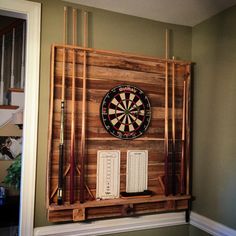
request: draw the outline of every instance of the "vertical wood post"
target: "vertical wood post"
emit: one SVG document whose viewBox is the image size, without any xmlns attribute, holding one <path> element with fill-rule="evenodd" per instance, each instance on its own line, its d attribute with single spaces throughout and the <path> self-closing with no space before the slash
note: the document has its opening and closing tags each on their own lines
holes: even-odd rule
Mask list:
<svg viewBox="0 0 236 236">
<path fill-rule="evenodd" d="M 169 167 L 168 143 L 169 139 L 168 141 L 168 60 L 167 62 L 168 56 L 168 31 L 166 28 L 165 41 L 165 54 L 166 58 L 165 67 L 165 129 L 164 146 L 165 164 L 165 194 L 166 196 L 169 195 Z"/>
<path fill-rule="evenodd" d="M 86 76 L 87 78 L 86 71 L 86 67 L 87 59 L 86 50 L 84 50 L 83 59 L 83 78 L 82 105 L 82 121 L 81 140 L 81 159 L 80 163 L 81 167 L 80 184 L 80 202 L 83 203 L 85 199 L 84 194 L 84 188 L 85 182 L 84 184 L 85 178 L 84 179 L 85 171 L 85 138 L 86 118 Z M 83 44 L 84 48 L 87 47 L 87 12 L 84 12 L 84 40 Z"/>
<path fill-rule="evenodd" d="M 176 150 L 176 137 L 175 120 L 175 64 L 173 61 L 172 66 L 172 194 L 175 195 L 176 191 L 176 165 L 175 161 L 176 162 L 175 158 L 177 157 L 175 156 Z"/>
<path fill-rule="evenodd" d="M 74 144 L 75 138 L 75 50 L 73 47 L 72 56 L 72 88 L 71 109 L 72 109 L 71 114 L 71 140 L 70 159 L 70 203 L 73 204 L 74 202 L 74 191 L 75 165 L 75 156 L 74 158 L 75 148 Z M 76 24 L 76 9 L 73 9 L 73 21 L 72 25 L 73 31 L 72 30 L 73 36 L 73 45 L 75 45 Z"/>
<path fill-rule="evenodd" d="M 190 193 L 190 126 L 191 102 L 191 67 L 192 66 L 188 65 L 187 70 L 187 78 L 186 83 L 187 81 L 186 87 L 187 85 L 186 92 L 186 194 L 189 195 Z"/>
<path fill-rule="evenodd" d="M 186 80 L 184 80 L 183 91 L 183 102 L 182 125 L 182 135 L 181 152 L 181 183 L 180 188 L 181 194 L 184 194 L 185 192 L 185 126 L 186 108 Z"/>
<path fill-rule="evenodd" d="M 13 88 L 14 86 L 15 81 L 14 80 L 14 64 L 15 58 L 14 60 L 15 56 L 15 28 L 13 28 L 12 35 L 12 48 L 11 63 L 11 74 L 10 87 Z"/>
<path fill-rule="evenodd" d="M 52 126 L 53 118 L 53 107 L 54 89 L 54 81 L 55 63 L 54 65 L 55 59 L 55 48 L 53 45 L 51 50 L 50 67 L 50 107 L 49 118 L 49 122 L 48 127 L 53 127 Z M 49 136 L 48 143 L 48 157 L 50 156 L 52 149 L 52 144 L 51 146 L 52 138 L 52 129 L 50 128 L 49 129 L 48 138 Z M 49 166 L 51 166 L 51 160 L 49 157 L 48 162 L 49 160 L 47 167 L 47 176 L 49 176 L 50 170 Z M 49 178 L 47 178 L 47 195 L 49 195 L 50 191 L 50 187 Z M 52 199 L 48 198 L 47 199 L 47 206 L 51 203 L 50 200 Z M 57 192 L 58 195 L 58 189 L 57 189 L 56 188 L 55 193 Z M 58 188 L 58 186 L 56 187 Z M 59 177 L 59 174 L 58 175 Z"/>
</svg>

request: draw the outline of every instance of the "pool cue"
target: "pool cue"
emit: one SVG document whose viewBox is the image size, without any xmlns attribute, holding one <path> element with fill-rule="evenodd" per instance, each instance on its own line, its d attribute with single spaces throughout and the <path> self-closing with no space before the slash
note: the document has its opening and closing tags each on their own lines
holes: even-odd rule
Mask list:
<svg viewBox="0 0 236 236">
<path fill-rule="evenodd" d="M 165 69 L 165 128 L 164 147 L 165 165 L 165 194 L 166 196 L 169 195 L 169 173 L 168 149 L 168 60 L 167 62 L 168 56 L 168 31 L 166 28 L 165 41 L 165 52 L 166 56 Z"/>
<path fill-rule="evenodd" d="M 75 138 L 75 49 L 72 49 L 72 87 L 71 110 L 71 139 L 70 158 L 70 204 L 73 204 L 74 202 L 74 187 L 75 169 L 75 155 L 74 157 L 75 148 L 74 144 Z M 73 8 L 73 19 L 72 24 L 73 32 L 72 30 L 73 37 L 72 35 L 73 41 L 73 45 L 76 45 L 76 37 L 75 39 L 76 31 L 76 18 L 77 14 L 76 9 Z"/>
<path fill-rule="evenodd" d="M 182 126 L 182 135 L 181 152 L 181 175 L 180 180 L 181 178 L 181 183 L 180 190 L 181 194 L 184 194 L 185 190 L 185 121 L 186 103 L 186 82 L 184 79 L 183 96 L 183 103 Z"/>
<path fill-rule="evenodd" d="M 63 48 L 62 65 L 62 84 L 61 101 L 61 105 L 60 124 L 60 134 L 59 153 L 59 162 L 58 181 L 58 190 L 57 194 L 58 198 L 57 201 L 58 205 L 62 205 L 63 201 L 63 169 L 64 149 L 64 117 L 65 89 L 65 48 Z M 67 13 L 67 9 L 68 8 L 64 7 L 64 28 L 63 32 L 64 36 L 64 45 L 66 42 L 66 23 Z"/>
<path fill-rule="evenodd" d="M 186 100 L 185 98 L 186 106 L 186 115 L 185 117 L 186 121 L 185 127 L 186 125 L 185 131 L 186 129 L 186 135 L 185 140 L 186 144 L 185 150 L 186 168 L 186 194 L 189 195 L 190 193 L 190 117 L 191 111 L 190 111 L 191 93 L 191 76 L 190 78 L 191 70 L 191 65 L 188 65 L 187 70 L 188 76 L 186 80 Z"/>
<path fill-rule="evenodd" d="M 80 202 L 83 203 L 85 199 L 84 194 L 84 181 L 85 169 L 84 171 L 85 165 L 85 124 L 86 102 L 86 65 L 87 61 L 86 54 L 86 50 L 84 50 L 83 59 L 83 80 L 82 99 L 82 120 L 81 139 L 81 144 L 80 148 L 81 152 L 80 164 L 81 168 L 80 175 Z M 87 12 L 84 12 L 84 17 L 83 15 L 84 23 L 83 27 L 84 33 L 83 31 L 84 35 L 83 44 L 84 48 L 87 47 Z"/>
<path fill-rule="evenodd" d="M 175 65 L 173 61 L 172 68 L 172 194 L 175 195 L 176 193 L 176 162 L 176 138 L 175 121 Z"/>
</svg>

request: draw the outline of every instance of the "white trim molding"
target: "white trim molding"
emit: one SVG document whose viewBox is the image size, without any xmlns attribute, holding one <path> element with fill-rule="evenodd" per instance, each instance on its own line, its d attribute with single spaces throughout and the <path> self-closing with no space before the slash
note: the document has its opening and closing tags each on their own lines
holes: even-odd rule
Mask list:
<svg viewBox="0 0 236 236">
<path fill-rule="evenodd" d="M 181 225 L 185 224 L 185 212 L 179 212 L 177 213 L 167 213 L 134 217 L 113 219 L 107 220 L 103 220 L 91 221 L 87 223 L 71 223 L 67 224 L 59 225 L 48 226 L 35 228 L 34 233 L 35 236 L 78 236 L 104 235 L 125 232 L 141 230 L 171 226 Z"/>
<path fill-rule="evenodd" d="M 113 219 L 107 220 L 102 220 L 90 221 L 86 223 L 73 223 L 40 227 L 34 228 L 34 235 L 37 236 L 86 236 L 103 235 L 119 233 L 133 231 L 150 229 L 164 227 L 180 225 L 186 224 L 185 219 L 185 212 L 180 212 L 176 213 L 167 213 L 151 215 L 135 217 Z M 228 227 L 196 213 L 191 212 L 190 219 L 190 224 L 214 236 L 236 236 L 236 230 L 232 229 Z"/>
<path fill-rule="evenodd" d="M 24 120 L 23 135 L 23 151 L 22 168 L 21 191 L 20 214 L 20 227 L 19 232 L 21 236 L 33 236 L 34 218 L 35 184 L 36 162 L 37 140 L 38 112 L 39 75 L 40 42 L 40 33 L 41 11 L 41 5 L 42 4 L 24 0 L 0 0 L 0 11 L 5 11 L 5 15 L 27 19 L 26 43 L 25 88 Z"/>
<path fill-rule="evenodd" d="M 230 228 L 224 225 L 210 219 L 206 217 L 193 212 L 191 212 L 190 219 L 190 224 L 214 236 L 236 236 L 236 230 Z"/>
</svg>

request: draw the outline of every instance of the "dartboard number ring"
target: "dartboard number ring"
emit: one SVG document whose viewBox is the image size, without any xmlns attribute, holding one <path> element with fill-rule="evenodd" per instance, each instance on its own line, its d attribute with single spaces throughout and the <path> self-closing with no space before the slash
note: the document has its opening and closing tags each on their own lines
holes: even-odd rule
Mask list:
<svg viewBox="0 0 236 236">
<path fill-rule="evenodd" d="M 104 97 L 102 101 L 100 110 L 102 123 L 107 131 L 114 136 L 121 139 L 133 139 L 138 137 L 144 133 L 147 129 L 149 125 L 151 118 L 151 108 L 149 100 L 142 90 L 134 86 L 128 85 L 119 85 L 119 86 L 112 88 Z"/>
</svg>

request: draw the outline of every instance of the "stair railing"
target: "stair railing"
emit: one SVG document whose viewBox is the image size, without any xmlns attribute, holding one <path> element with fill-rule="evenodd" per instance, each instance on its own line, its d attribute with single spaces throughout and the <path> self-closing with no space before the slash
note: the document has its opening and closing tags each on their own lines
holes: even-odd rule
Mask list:
<svg viewBox="0 0 236 236">
<path fill-rule="evenodd" d="M 2 44 L 1 57 L 0 90 L 0 105 L 11 105 L 10 103 L 10 99 L 7 99 L 8 90 L 11 88 L 17 88 L 22 89 L 24 88 L 25 76 L 25 41 L 26 23 L 24 20 L 18 19 L 11 24 L 7 27 L 1 30 L 0 31 L 0 38 L 2 38 Z M 21 56 L 17 56 L 16 53 L 16 47 L 20 47 L 17 44 L 19 43 L 16 37 L 16 30 L 19 26 L 20 31 L 22 31 L 18 33 L 21 34 L 22 39 L 21 46 Z M 5 63 L 5 59 L 7 51 L 6 52 L 7 48 L 9 51 L 11 48 L 11 61 L 9 67 L 7 63 Z M 11 34 L 12 37 L 11 42 L 11 47 L 7 47 L 6 42 L 6 34 Z M 20 74 L 17 79 L 18 79 L 19 83 L 16 83 L 16 76 L 15 72 L 16 70 L 15 66 L 17 65 L 18 69 L 20 72 Z M 16 58 L 21 58 L 20 61 L 16 62 Z M 8 73 L 9 75 L 10 73 L 10 78 L 6 78 Z"/>
</svg>

